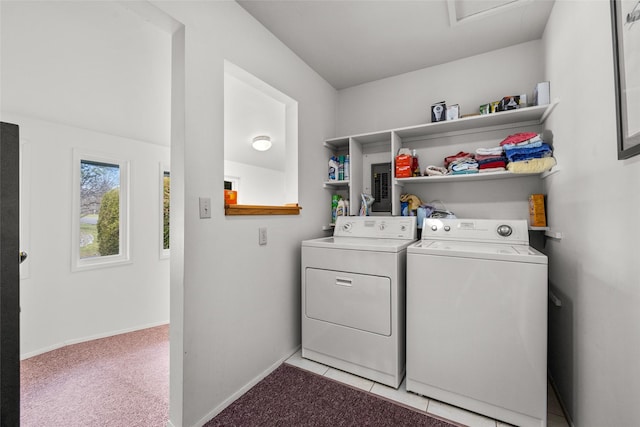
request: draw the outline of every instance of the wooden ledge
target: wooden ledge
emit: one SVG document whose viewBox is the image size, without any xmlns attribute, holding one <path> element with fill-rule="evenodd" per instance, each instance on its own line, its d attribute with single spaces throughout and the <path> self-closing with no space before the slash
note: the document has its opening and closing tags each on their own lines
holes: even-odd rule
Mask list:
<svg viewBox="0 0 640 427">
<path fill-rule="evenodd" d="M 225 215 L 299 215 L 299 213 L 302 208 L 297 204 L 289 204 L 281 206 L 251 205 L 229 205 L 225 204 Z"/>
</svg>

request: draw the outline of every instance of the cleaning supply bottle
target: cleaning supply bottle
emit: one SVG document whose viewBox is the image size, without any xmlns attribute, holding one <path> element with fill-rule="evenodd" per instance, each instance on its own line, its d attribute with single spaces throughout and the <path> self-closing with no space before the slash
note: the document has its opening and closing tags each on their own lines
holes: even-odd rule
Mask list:
<svg viewBox="0 0 640 427">
<path fill-rule="evenodd" d="M 340 199 L 337 206 L 336 212 L 336 216 L 347 216 L 347 205 L 344 199 Z"/>
<path fill-rule="evenodd" d="M 412 162 L 411 166 L 412 176 L 421 176 L 420 171 L 419 161 L 418 159 L 417 150 L 413 148 L 412 153 Z"/>
<path fill-rule="evenodd" d="M 337 194 L 332 196 L 332 203 L 331 220 L 331 224 L 335 224 L 337 215 L 337 210 L 339 202 L 342 198 Z"/>
<path fill-rule="evenodd" d="M 344 180 L 349 180 L 350 178 L 350 160 L 349 155 L 346 155 L 344 161 Z"/>
<path fill-rule="evenodd" d="M 332 156 L 329 161 L 329 168 L 328 179 L 331 180 L 335 180 L 337 179 L 338 169 L 338 161 L 336 157 Z"/>
<path fill-rule="evenodd" d="M 338 166 L 338 180 L 344 180 L 344 157 L 342 154 L 340 157 L 339 155 Z"/>
</svg>

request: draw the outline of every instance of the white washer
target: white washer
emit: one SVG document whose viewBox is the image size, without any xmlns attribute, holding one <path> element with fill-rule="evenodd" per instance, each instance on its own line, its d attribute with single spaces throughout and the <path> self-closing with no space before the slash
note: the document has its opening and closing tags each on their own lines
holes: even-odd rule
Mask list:
<svg viewBox="0 0 640 427">
<path fill-rule="evenodd" d="M 527 221 L 521 220 L 425 219 L 422 230 L 422 240 L 410 246 L 407 251 L 407 390 L 523 427 L 546 425 L 547 401 L 547 257 L 529 246 Z"/>
<path fill-rule="evenodd" d="M 417 229 L 415 217 L 338 217 L 333 237 L 302 241 L 302 357 L 306 358 L 397 388 L 404 377 L 405 367 L 405 304 L 406 248 L 415 241 Z"/>
</svg>

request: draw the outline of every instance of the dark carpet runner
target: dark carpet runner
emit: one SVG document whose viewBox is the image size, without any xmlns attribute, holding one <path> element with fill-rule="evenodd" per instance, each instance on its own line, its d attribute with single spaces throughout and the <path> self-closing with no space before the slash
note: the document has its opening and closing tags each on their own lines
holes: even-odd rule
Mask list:
<svg viewBox="0 0 640 427">
<path fill-rule="evenodd" d="M 204 427 L 223 426 L 227 427 L 274 426 L 370 426 L 375 427 L 406 426 L 450 427 L 455 425 L 390 402 L 365 391 L 358 390 L 335 381 L 298 368 L 283 364 L 207 423 Z"/>
</svg>

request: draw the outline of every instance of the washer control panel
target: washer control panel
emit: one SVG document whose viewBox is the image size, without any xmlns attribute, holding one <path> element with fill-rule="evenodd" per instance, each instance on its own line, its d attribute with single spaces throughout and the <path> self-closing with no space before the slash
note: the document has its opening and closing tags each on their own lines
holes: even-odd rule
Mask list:
<svg viewBox="0 0 640 427">
<path fill-rule="evenodd" d="M 422 229 L 422 240 L 447 240 L 470 241 L 499 243 L 500 242 L 507 242 L 513 244 L 529 244 L 528 226 L 526 220 L 498 220 L 476 219 L 447 219 L 425 218 Z"/>
<path fill-rule="evenodd" d="M 378 217 L 368 216 L 339 216 L 337 218 L 333 236 L 348 237 L 386 238 L 393 239 L 407 239 L 416 240 L 417 228 L 416 217 L 396 217 L 382 216 Z"/>
</svg>

